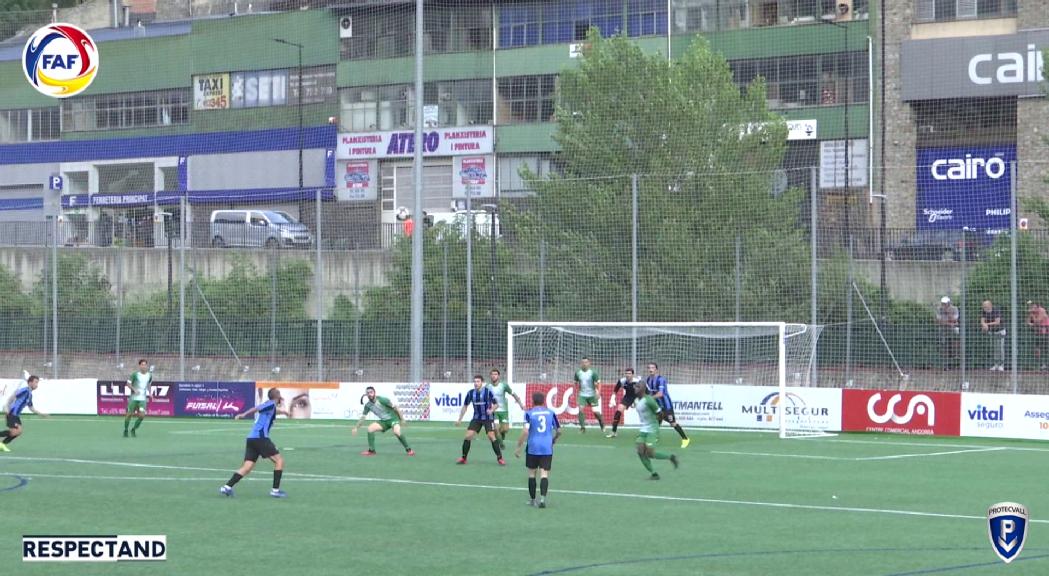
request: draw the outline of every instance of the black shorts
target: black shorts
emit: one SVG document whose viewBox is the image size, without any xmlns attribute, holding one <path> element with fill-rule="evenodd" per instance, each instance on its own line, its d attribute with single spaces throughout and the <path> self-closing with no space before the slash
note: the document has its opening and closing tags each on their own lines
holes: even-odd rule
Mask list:
<svg viewBox="0 0 1049 576">
<path fill-rule="evenodd" d="M 552 459 L 553 455 L 540 455 L 526 454 L 526 467 L 529 469 L 535 469 L 540 468 L 547 471 L 551 471 Z"/>
<path fill-rule="evenodd" d="M 479 420 L 475 419 L 471 420 L 468 426 L 468 430 L 474 431 L 475 433 L 479 432 L 483 427 L 486 432 L 495 432 L 495 424 L 493 420 Z"/>
<path fill-rule="evenodd" d="M 20 427 L 22 423 L 19 415 L 6 414 L 6 427 L 9 429 Z"/>
<path fill-rule="evenodd" d="M 667 409 L 662 412 L 663 416 L 663 420 L 667 423 L 672 425 L 676 424 L 676 420 L 675 415 L 673 409 Z"/>
<path fill-rule="evenodd" d="M 256 462 L 260 456 L 264 458 L 270 458 L 280 453 L 270 438 L 249 438 L 246 442 L 246 446 L 244 460 L 247 461 Z"/>
<path fill-rule="evenodd" d="M 631 408 L 634 404 L 636 400 L 636 394 L 627 394 L 618 402 L 626 408 Z"/>
</svg>

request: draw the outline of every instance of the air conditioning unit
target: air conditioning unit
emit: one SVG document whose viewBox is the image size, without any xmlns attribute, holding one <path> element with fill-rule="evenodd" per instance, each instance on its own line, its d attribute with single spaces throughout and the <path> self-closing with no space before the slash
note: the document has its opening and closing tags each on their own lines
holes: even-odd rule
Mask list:
<svg viewBox="0 0 1049 576">
<path fill-rule="evenodd" d="M 352 17 L 348 16 L 343 16 L 339 22 L 339 38 L 353 38 L 353 26 Z"/>
</svg>

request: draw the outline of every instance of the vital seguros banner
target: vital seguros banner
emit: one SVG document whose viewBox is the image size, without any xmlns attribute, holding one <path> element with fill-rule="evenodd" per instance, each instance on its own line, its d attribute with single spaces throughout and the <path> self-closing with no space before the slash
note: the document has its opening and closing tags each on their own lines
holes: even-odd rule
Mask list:
<svg viewBox="0 0 1049 576">
<path fill-rule="evenodd" d="M 990 147 L 942 147 L 917 149 L 916 188 L 916 225 L 919 230 L 960 230 L 964 228 L 988 231 L 1009 229 L 1011 213 L 1011 164 L 1016 158 L 1015 144 Z"/>
</svg>

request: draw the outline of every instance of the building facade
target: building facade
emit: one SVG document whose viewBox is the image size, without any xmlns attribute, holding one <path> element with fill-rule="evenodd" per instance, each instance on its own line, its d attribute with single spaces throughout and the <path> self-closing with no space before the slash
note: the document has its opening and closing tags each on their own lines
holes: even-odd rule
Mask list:
<svg viewBox="0 0 1049 576">
<path fill-rule="evenodd" d="M 1033 197 L 1045 198 L 1049 166 L 1044 126 L 1049 125 L 1049 103 L 1045 99 L 1044 52 L 1049 46 L 1049 2 L 1043 0 L 962 1 L 890 0 L 886 4 L 885 113 L 880 117 L 884 125 L 884 171 L 890 226 L 958 230 L 967 228 L 993 233 L 1009 228 L 1014 195 L 1020 200 L 1018 218 L 1027 217 L 1021 200 Z"/>
<path fill-rule="evenodd" d="M 37 94 L 22 78 L 19 40 L 0 45 L 0 219 L 41 219 L 45 185 L 53 174 L 63 177 L 63 208 L 71 219 L 141 221 L 146 246 L 167 232 L 146 222 L 160 205 L 170 212 L 181 196 L 188 197 L 195 245 L 208 242 L 205 221 L 216 206 L 278 206 L 310 223 L 314 210 L 304 199 L 320 196 L 330 203 L 323 218 L 356 235 L 337 245 L 371 247 L 380 244 L 382 224 L 393 222 L 397 208 L 414 204 L 411 162 L 414 120 L 421 112 L 425 126 L 424 207 L 433 213 L 457 208 L 468 195 L 481 200 L 529 195 L 519 171 L 524 167 L 541 176 L 557 171 L 554 115 L 560 71 L 577 64 L 580 46 L 591 27 L 606 35 L 625 34 L 649 52 L 678 57 L 699 33 L 727 58 L 741 87 L 759 76 L 766 79 L 769 105 L 793 123 L 784 167 L 787 183 L 810 188 L 812 167 L 820 167 L 817 186 L 827 219 L 833 221 L 851 194 L 856 222 L 864 222 L 871 179 L 869 22 L 867 2 L 776 0 L 541 0 L 533 2 L 491 2 L 465 0 L 428 6 L 423 39 L 415 42 L 412 2 L 221 17 L 96 30 L 104 71 L 84 94 L 60 102 Z M 420 43 L 427 55 L 423 110 L 415 110 L 413 53 Z M 846 150 L 853 152 L 848 186 L 842 169 Z M 78 239 L 103 244 L 104 237 Z"/>
</svg>

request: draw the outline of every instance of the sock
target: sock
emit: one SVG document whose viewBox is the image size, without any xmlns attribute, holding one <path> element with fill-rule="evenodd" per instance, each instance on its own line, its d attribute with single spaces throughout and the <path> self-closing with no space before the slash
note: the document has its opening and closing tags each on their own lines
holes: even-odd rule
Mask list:
<svg viewBox="0 0 1049 576">
<path fill-rule="evenodd" d="M 137 430 L 140 426 L 143 421 L 144 418 L 140 417 L 138 418 L 137 418 L 134 426 L 133 426 L 132 430 Z"/>
<path fill-rule="evenodd" d="M 469 452 L 470 451 L 471 443 L 468 439 L 463 441 L 462 450 L 462 459 L 466 459 Z"/>
<path fill-rule="evenodd" d="M 411 450 L 411 449 L 406 439 L 402 433 L 399 437 L 398 435 L 397 438 L 405 449 L 406 451 Z"/>
<path fill-rule="evenodd" d="M 540 493 L 545 499 L 546 494 L 547 496 L 549 482 L 548 478 L 541 478 L 540 483 Z"/>
<path fill-rule="evenodd" d="M 506 431 L 500 431 L 499 434 L 500 440 L 501 442 L 505 442 L 506 435 Z"/>
<path fill-rule="evenodd" d="M 669 453 L 657 451 L 653 453 L 652 458 L 657 459 L 664 460 L 669 459 L 671 455 Z"/>
<path fill-rule="evenodd" d="M 375 434 L 369 431 L 367 435 L 368 439 L 368 446 L 370 451 L 374 452 L 375 450 Z"/>
<path fill-rule="evenodd" d="M 238 473 L 234 473 L 230 480 L 228 481 L 226 485 L 230 487 L 232 487 L 240 481 L 243 477 L 242 475 Z"/>
<path fill-rule="evenodd" d="M 614 414 L 613 421 L 612 430 L 616 434 L 618 426 L 621 421 L 622 416 L 622 412 L 617 410 Z"/>
<path fill-rule="evenodd" d="M 11 433 L 7 430 L 2 430 L 4 431 L 0 431 L 0 438 L 6 438 Z"/>
<path fill-rule="evenodd" d="M 639 455 L 640 460 L 644 466 L 650 473 L 654 473 L 650 458 L 647 456 Z"/>
<path fill-rule="evenodd" d="M 282 475 L 282 470 L 273 470 L 273 489 L 275 490 L 279 489 L 280 484 Z"/>
<path fill-rule="evenodd" d="M 528 488 L 530 497 L 533 501 L 536 496 L 536 480 L 533 476 L 528 479 Z"/>
<path fill-rule="evenodd" d="M 580 407 L 577 417 L 578 423 L 581 428 L 585 427 L 585 415 L 584 410 Z"/>
<path fill-rule="evenodd" d="M 674 428 L 678 434 L 679 434 L 682 439 L 687 439 L 687 436 L 683 429 L 682 429 L 680 425 L 675 423 Z"/>
<path fill-rule="evenodd" d="M 14 436 L 7 435 L 3 440 L 2 443 L 5 444 L 9 444 L 15 440 L 17 438 Z"/>
<path fill-rule="evenodd" d="M 595 411 L 594 414 L 599 426 L 602 430 L 604 429 L 604 425 L 603 420 L 601 416 L 598 412 Z"/>
<path fill-rule="evenodd" d="M 498 439 L 492 441 L 492 446 L 497 458 L 502 459 L 502 454 L 500 446 L 500 443 Z"/>
<path fill-rule="evenodd" d="M 124 425 L 124 431 L 127 432 L 129 428 L 130 418 L 132 417 L 128 416 L 125 418 Z"/>
</svg>

